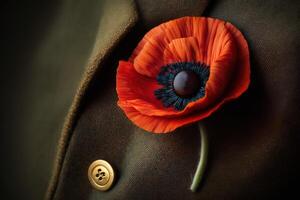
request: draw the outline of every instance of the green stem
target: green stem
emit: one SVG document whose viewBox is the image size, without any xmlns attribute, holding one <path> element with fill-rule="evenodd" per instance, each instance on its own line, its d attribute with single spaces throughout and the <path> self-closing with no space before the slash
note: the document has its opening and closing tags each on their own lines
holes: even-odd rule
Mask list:
<svg viewBox="0 0 300 200">
<path fill-rule="evenodd" d="M 195 175 L 194 175 L 192 183 L 190 187 L 190 189 L 194 192 L 196 192 L 203 178 L 207 162 L 208 150 L 208 139 L 205 131 L 203 125 L 202 126 L 199 122 L 199 129 L 201 137 L 201 143 L 200 158 Z"/>
</svg>

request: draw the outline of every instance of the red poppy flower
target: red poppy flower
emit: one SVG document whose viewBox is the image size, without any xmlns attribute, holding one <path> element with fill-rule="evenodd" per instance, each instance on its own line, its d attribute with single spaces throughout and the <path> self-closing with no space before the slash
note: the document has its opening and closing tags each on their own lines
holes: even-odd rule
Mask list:
<svg viewBox="0 0 300 200">
<path fill-rule="evenodd" d="M 150 30 L 143 38 L 136 47 L 128 61 L 120 61 L 117 72 L 117 83 L 116 88 L 119 99 L 118 104 L 132 122 L 141 128 L 154 133 L 166 133 L 174 130 L 177 128 L 208 117 L 225 103 L 240 96 L 247 89 L 250 82 L 250 67 L 248 46 L 246 41 L 240 31 L 230 23 L 217 19 L 201 17 L 184 17 L 164 23 Z"/>
</svg>

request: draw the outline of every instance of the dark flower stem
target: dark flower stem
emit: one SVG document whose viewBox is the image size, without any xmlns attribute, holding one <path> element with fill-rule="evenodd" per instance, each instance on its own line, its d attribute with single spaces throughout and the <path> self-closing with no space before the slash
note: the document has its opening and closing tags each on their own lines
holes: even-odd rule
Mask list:
<svg viewBox="0 0 300 200">
<path fill-rule="evenodd" d="M 200 159 L 191 185 L 190 188 L 193 192 L 196 192 L 202 180 L 204 175 L 207 162 L 208 152 L 208 140 L 205 129 L 201 123 L 198 123 L 198 125 L 201 137 L 201 144 L 200 155 Z"/>
</svg>

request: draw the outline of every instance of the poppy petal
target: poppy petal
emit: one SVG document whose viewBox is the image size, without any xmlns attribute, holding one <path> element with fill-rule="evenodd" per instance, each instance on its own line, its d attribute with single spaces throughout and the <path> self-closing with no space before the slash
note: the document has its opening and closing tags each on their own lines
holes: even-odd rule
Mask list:
<svg viewBox="0 0 300 200">
<path fill-rule="evenodd" d="M 203 49 L 200 49 L 198 39 L 195 37 L 189 37 L 185 38 L 180 38 L 172 40 L 165 49 L 164 52 L 164 63 L 165 65 L 170 63 L 181 62 L 202 62 L 204 59 L 204 53 Z"/>
<path fill-rule="evenodd" d="M 236 56 L 235 51 L 236 53 L 234 41 L 229 31 L 225 29 L 226 27 L 222 25 L 218 34 L 211 34 L 218 38 L 210 39 L 216 42 L 208 45 L 211 50 L 214 51 L 219 52 L 219 54 L 215 53 L 209 53 L 214 60 L 210 58 L 209 62 L 212 62 L 210 69 L 211 73 L 209 80 L 207 82 L 206 91 L 206 95 L 202 98 L 194 102 L 189 103 L 183 111 L 179 111 L 172 109 L 167 109 L 163 107 L 151 104 L 148 104 L 141 100 L 128 101 L 127 104 L 130 104 L 137 110 L 142 114 L 150 116 L 157 116 L 176 117 L 186 115 L 194 111 L 198 111 L 204 109 L 208 106 L 216 102 L 218 98 L 222 95 L 228 86 L 228 84 L 231 79 L 231 74 L 234 69 L 235 65 L 234 61 Z M 185 48 L 190 49 L 186 51 L 193 52 L 196 45 L 193 36 L 188 38 L 173 40 L 179 42 L 172 43 L 175 48 L 171 51 L 176 51 L 185 45 Z M 182 52 L 182 56 L 178 56 L 178 59 L 183 59 L 186 55 Z M 212 24 L 217 25 L 216 23 L 210 23 Z M 173 54 L 177 56 L 177 53 Z M 218 28 L 213 28 L 216 30 Z"/>
<path fill-rule="evenodd" d="M 140 127 L 147 131 L 159 134 L 164 133 L 168 133 L 182 126 L 198 121 L 207 117 L 217 110 L 223 103 L 219 103 L 219 104 L 211 108 L 200 113 L 196 113 L 180 118 L 171 118 L 152 116 L 143 115 L 133 107 L 124 105 L 125 104 L 121 105 L 122 109 L 124 110 L 126 115 L 133 123 L 139 127 Z"/>
<path fill-rule="evenodd" d="M 161 58 L 167 45 L 175 39 L 181 38 L 192 37 L 194 33 L 198 33 L 197 29 L 194 29 L 192 25 L 190 28 L 185 25 L 186 23 L 193 24 L 194 18 L 183 18 L 175 20 L 165 23 L 150 30 L 139 43 L 128 60 L 133 63 L 137 72 L 146 76 L 150 77 L 154 77 L 158 74 L 159 70 L 163 65 L 163 61 Z M 194 23 L 199 23 L 196 19 Z"/>
<path fill-rule="evenodd" d="M 154 95 L 153 96 L 153 91 L 160 87 L 155 79 L 152 79 L 142 75 L 135 71 L 135 68 L 134 68 L 132 63 L 124 61 L 120 61 L 119 64 L 117 71 L 116 84 L 116 88 L 119 99 L 120 102 L 124 102 L 128 101 L 137 100 L 143 101 L 147 104 L 160 106 L 160 101 L 156 99 Z"/>
<path fill-rule="evenodd" d="M 160 69 L 163 64 L 163 59 L 162 61 L 161 56 L 163 53 L 163 49 L 160 47 L 164 44 L 160 44 L 160 40 L 156 40 L 152 38 L 150 38 L 148 42 L 144 44 L 143 48 L 140 53 L 136 56 L 133 62 L 135 70 L 139 73 L 146 76 L 154 78 L 159 73 Z"/>
<path fill-rule="evenodd" d="M 225 24 L 229 30 L 234 37 L 233 37 L 235 41 L 238 54 L 237 58 L 236 63 L 235 73 L 233 75 L 234 79 L 231 82 L 230 87 L 229 85 L 230 90 L 228 91 L 227 98 L 233 99 L 238 97 L 244 92 L 248 89 L 250 82 L 250 62 L 248 46 L 247 42 L 241 32 L 235 27 L 230 23 Z"/>
<path fill-rule="evenodd" d="M 184 17 L 159 25 L 148 32 L 135 49 L 128 62 L 120 61 L 117 73 L 117 91 L 119 98 L 118 104 L 124 111 L 127 117 L 131 120 L 138 126 L 148 131 L 156 133 L 164 133 L 172 131 L 179 127 L 202 119 L 207 117 L 214 112 L 223 104 L 228 101 L 238 97 L 248 88 L 250 81 L 250 66 L 248 46 L 246 41 L 240 31 L 231 24 L 217 19 L 198 17 Z M 156 80 L 156 76 L 159 74 L 162 67 L 167 64 L 178 62 L 201 62 L 206 64 L 210 69 L 210 74 L 206 84 L 204 97 L 188 103 L 184 109 L 180 111 L 170 108 L 163 107 L 162 102 L 155 97 L 154 92 L 161 87 Z"/>
</svg>

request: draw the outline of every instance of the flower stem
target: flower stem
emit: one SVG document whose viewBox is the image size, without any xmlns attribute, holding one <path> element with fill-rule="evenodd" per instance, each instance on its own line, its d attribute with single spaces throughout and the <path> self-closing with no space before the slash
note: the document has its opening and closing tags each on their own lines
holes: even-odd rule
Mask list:
<svg viewBox="0 0 300 200">
<path fill-rule="evenodd" d="M 207 162 L 208 150 L 208 139 L 205 131 L 203 125 L 199 123 L 199 129 L 201 137 L 201 143 L 200 158 L 195 174 L 193 178 L 192 185 L 191 183 L 190 189 L 194 192 L 196 192 L 203 178 Z"/>
</svg>

